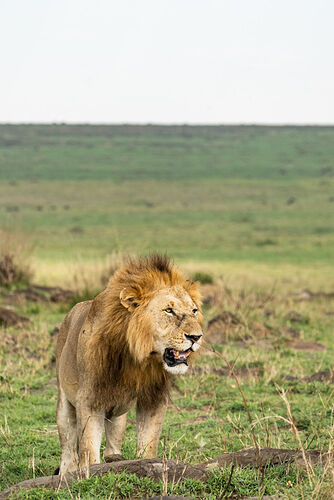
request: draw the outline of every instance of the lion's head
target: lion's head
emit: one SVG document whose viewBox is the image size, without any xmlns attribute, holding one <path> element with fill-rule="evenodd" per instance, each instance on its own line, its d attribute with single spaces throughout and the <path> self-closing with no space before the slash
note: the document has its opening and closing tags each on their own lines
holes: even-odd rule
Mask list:
<svg viewBox="0 0 334 500">
<path fill-rule="evenodd" d="M 164 368 L 169 372 L 175 374 L 182 374 L 186 372 L 188 367 L 188 361 L 192 355 L 199 347 L 203 333 L 201 327 L 202 317 L 198 300 L 190 286 L 177 285 L 165 286 L 142 296 L 133 289 L 122 289 L 120 296 L 122 305 L 130 310 L 131 318 L 129 322 L 127 334 L 130 350 L 137 360 L 142 361 L 146 358 L 154 355 L 160 357 Z M 145 337 L 145 345 L 141 344 L 141 332 Z"/>
<path fill-rule="evenodd" d="M 202 336 L 202 323 L 201 302 L 197 284 L 186 279 L 175 267 L 171 265 L 167 258 L 157 255 L 135 261 L 131 260 L 118 270 L 110 281 L 109 286 L 111 290 L 119 292 L 118 300 L 121 307 L 127 314 L 127 326 L 125 335 L 129 350 L 135 361 L 140 364 L 152 357 L 159 358 L 165 370 L 173 374 L 184 374 L 188 368 L 188 362 L 200 345 Z"/>
</svg>

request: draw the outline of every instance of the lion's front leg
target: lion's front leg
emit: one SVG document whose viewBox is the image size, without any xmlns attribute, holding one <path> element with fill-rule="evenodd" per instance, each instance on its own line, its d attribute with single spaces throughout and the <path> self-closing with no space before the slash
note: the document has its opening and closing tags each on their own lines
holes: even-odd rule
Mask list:
<svg viewBox="0 0 334 500">
<path fill-rule="evenodd" d="M 112 456 L 116 454 L 121 455 L 121 449 L 124 433 L 126 428 L 126 424 L 127 414 L 125 414 L 115 417 L 106 418 L 105 421 L 106 447 L 103 455 L 105 459 Z"/>
<path fill-rule="evenodd" d="M 150 458 L 156 457 L 157 453 L 159 440 L 166 411 L 167 406 L 167 402 L 164 401 L 154 408 L 147 408 L 137 404 L 136 420 L 137 434 L 137 457 Z"/>
<path fill-rule="evenodd" d="M 88 407 L 79 405 L 81 406 L 77 406 L 77 423 L 79 447 L 79 463 L 80 467 L 86 467 L 92 464 L 100 463 L 100 451 L 103 428 L 104 428 L 104 412 L 100 411 L 94 411 Z"/>
</svg>

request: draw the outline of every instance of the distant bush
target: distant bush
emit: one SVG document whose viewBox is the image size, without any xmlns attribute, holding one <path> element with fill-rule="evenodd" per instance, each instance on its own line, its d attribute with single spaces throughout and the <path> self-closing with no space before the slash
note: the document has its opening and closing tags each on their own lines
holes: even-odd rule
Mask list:
<svg viewBox="0 0 334 500">
<path fill-rule="evenodd" d="M 70 229 L 69 231 L 74 234 L 80 234 L 84 232 L 84 230 L 82 226 L 75 226 L 71 228 Z"/>
<path fill-rule="evenodd" d="M 14 255 L 8 254 L 2 254 L 0 258 L 0 286 L 6 287 L 10 286 L 14 284 L 29 284 L 31 277 L 31 272 L 27 267 L 23 267 L 21 263 L 17 262 Z"/>
<path fill-rule="evenodd" d="M 266 239 L 256 241 L 255 245 L 259 247 L 268 246 L 274 246 L 278 244 L 277 241 L 274 240 L 270 238 L 266 238 Z"/>
<path fill-rule="evenodd" d="M 11 233 L 7 230 L 0 230 L 0 286 L 5 287 L 10 287 L 14 285 L 25 285 L 29 284 L 32 278 L 32 272 L 28 260 L 28 253 L 26 241 L 19 236 Z"/>
<path fill-rule="evenodd" d="M 21 145 L 22 143 L 21 139 L 13 135 L 3 134 L 5 135 L 0 136 L 0 146 L 8 147 L 13 146 Z"/>
<path fill-rule="evenodd" d="M 195 273 L 194 273 L 192 277 L 192 278 L 194 281 L 198 281 L 202 284 L 213 284 L 214 282 L 214 281 L 213 277 L 209 274 L 204 272 L 199 271 Z"/>
</svg>

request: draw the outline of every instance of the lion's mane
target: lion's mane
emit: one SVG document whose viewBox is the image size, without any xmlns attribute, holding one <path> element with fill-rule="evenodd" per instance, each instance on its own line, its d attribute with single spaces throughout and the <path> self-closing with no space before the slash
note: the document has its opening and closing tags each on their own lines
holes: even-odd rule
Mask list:
<svg viewBox="0 0 334 500">
<path fill-rule="evenodd" d="M 139 405 L 148 403 L 152 405 L 168 392 L 168 388 L 170 376 L 163 368 L 161 363 L 155 356 L 151 356 L 153 347 L 152 340 L 152 334 L 145 311 L 145 307 L 154 293 L 160 289 L 178 285 L 185 289 L 200 309 L 200 297 L 197 284 L 188 280 L 174 267 L 166 256 L 153 255 L 147 258 L 137 259 L 129 259 L 111 278 L 106 289 L 103 293 L 100 302 L 92 304 L 90 315 L 101 315 L 101 322 L 99 327 L 94 331 L 89 340 L 86 355 L 86 366 L 94 385 L 94 394 L 95 406 L 103 406 L 108 405 L 108 388 L 116 384 L 122 387 L 122 393 L 138 398 Z M 134 309 L 131 313 L 121 304 L 120 297 L 123 290 L 129 291 L 133 296 L 133 305 Z M 135 324 L 135 328 L 130 328 L 131 324 Z"/>
</svg>

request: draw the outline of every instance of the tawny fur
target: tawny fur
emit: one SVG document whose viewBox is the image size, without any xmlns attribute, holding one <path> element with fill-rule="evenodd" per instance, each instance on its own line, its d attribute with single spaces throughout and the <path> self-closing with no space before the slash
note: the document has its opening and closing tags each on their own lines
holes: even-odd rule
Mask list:
<svg viewBox="0 0 334 500">
<path fill-rule="evenodd" d="M 137 403 L 138 452 L 148 457 L 155 456 L 167 402 L 167 395 L 171 374 L 165 369 L 162 357 L 165 347 L 172 348 L 182 351 L 190 347 L 189 334 L 202 335 L 201 326 L 203 321 L 200 296 L 197 284 L 188 280 L 164 257 L 156 255 L 143 259 L 129 260 L 111 278 L 107 288 L 92 301 L 77 304 L 66 317 L 60 328 L 56 352 L 59 395 L 57 410 L 57 419 L 62 451 L 61 474 L 75 469 L 77 461 L 75 442 L 79 442 L 79 465 L 99 462 L 99 449 L 104 418 L 110 419 L 105 432 L 120 429 L 117 436 L 106 435 L 110 453 L 119 453 L 125 425 L 124 415 L 133 404 Z M 165 303 L 175 305 L 183 314 L 180 320 L 168 320 L 163 308 Z M 195 357 L 191 351 L 188 359 Z"/>
</svg>

